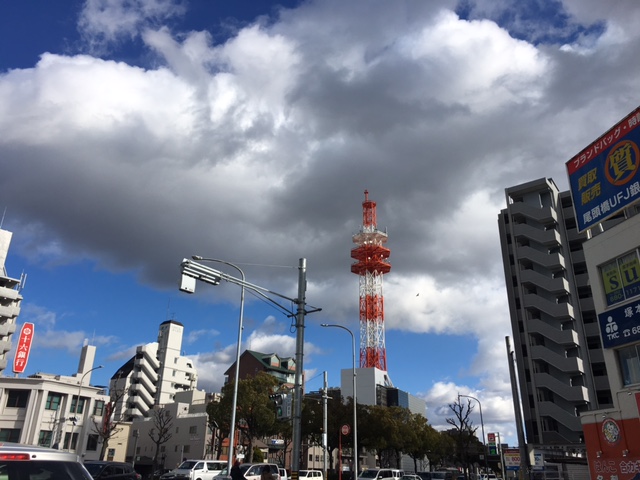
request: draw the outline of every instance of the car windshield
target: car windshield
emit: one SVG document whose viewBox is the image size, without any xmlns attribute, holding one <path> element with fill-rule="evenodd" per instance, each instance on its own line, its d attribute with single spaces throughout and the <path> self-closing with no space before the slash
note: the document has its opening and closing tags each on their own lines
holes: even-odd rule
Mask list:
<svg viewBox="0 0 640 480">
<path fill-rule="evenodd" d="M 379 470 L 365 470 L 360 474 L 360 478 L 376 478 L 378 471 Z"/>
<path fill-rule="evenodd" d="M 432 478 L 437 479 L 445 479 L 446 475 L 446 472 L 432 472 Z"/>
<path fill-rule="evenodd" d="M 185 470 L 190 470 L 195 466 L 197 462 L 189 460 L 186 460 L 179 465 L 178 469 Z"/>
</svg>

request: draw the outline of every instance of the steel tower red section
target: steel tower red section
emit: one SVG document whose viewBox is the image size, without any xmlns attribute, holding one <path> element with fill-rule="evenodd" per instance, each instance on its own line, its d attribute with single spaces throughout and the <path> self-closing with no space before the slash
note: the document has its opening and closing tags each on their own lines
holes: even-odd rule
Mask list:
<svg viewBox="0 0 640 480">
<path fill-rule="evenodd" d="M 365 198 L 363 205 L 363 224 L 359 233 L 353 236 L 353 242 L 359 245 L 351 250 L 351 257 L 357 261 L 351 265 L 351 272 L 359 275 L 360 331 L 360 368 L 370 368 L 374 367 L 387 372 L 384 324 L 384 303 L 382 291 L 383 275 L 390 271 L 391 266 L 388 260 L 391 250 L 383 246 L 387 239 L 387 234 L 378 230 L 377 225 L 376 203 L 368 199 L 368 191 L 364 190 Z"/>
</svg>

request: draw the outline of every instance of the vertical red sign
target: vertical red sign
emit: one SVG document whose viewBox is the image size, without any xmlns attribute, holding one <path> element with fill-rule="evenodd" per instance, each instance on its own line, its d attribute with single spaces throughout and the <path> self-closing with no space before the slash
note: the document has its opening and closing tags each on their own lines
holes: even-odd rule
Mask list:
<svg viewBox="0 0 640 480">
<path fill-rule="evenodd" d="M 27 364 L 34 332 L 34 323 L 24 323 L 21 330 L 14 360 L 13 373 L 23 373 Z"/>
</svg>

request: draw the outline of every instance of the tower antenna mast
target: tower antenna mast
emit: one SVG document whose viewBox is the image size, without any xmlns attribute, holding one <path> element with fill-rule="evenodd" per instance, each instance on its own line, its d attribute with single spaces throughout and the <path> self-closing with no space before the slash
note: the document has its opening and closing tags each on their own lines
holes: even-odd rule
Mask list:
<svg viewBox="0 0 640 480">
<path fill-rule="evenodd" d="M 363 203 L 363 222 L 360 232 L 352 236 L 353 242 L 358 246 L 351 250 L 351 257 L 357 261 L 351 265 L 351 272 L 359 276 L 359 304 L 360 348 L 360 368 L 377 368 L 387 372 L 387 366 L 384 323 L 384 302 L 382 290 L 383 275 L 389 272 L 391 268 L 388 258 L 391 250 L 383 245 L 387 242 L 387 234 L 377 229 L 376 202 L 369 200 L 367 190 L 364 190 L 365 199 Z"/>
</svg>

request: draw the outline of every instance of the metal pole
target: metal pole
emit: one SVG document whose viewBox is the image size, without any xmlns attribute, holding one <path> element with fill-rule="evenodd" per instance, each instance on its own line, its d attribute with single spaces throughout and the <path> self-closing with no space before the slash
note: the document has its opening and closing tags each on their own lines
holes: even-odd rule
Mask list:
<svg viewBox="0 0 640 480">
<path fill-rule="evenodd" d="M 89 370 L 82 375 L 79 385 L 77 399 L 74 411 L 76 422 L 79 422 L 78 415 L 78 409 L 80 401 L 80 397 L 82 392 L 83 383 L 85 376 L 95 370 L 100 369 L 104 367 L 102 364 Z M 82 450 L 82 434 L 84 421 L 80 427 L 80 432 L 78 440 L 79 445 L 76 449 L 77 454 L 81 460 Z M 68 451 L 72 450 L 71 449 L 71 437 L 68 447 Z"/>
<path fill-rule="evenodd" d="M 328 392 L 328 374 L 326 370 L 324 374 L 323 407 L 323 433 L 322 437 L 323 447 L 323 471 L 324 479 L 327 479 L 328 464 L 327 460 L 328 460 L 327 454 L 328 446 L 328 434 L 327 430 L 328 426 L 327 410 Z"/>
<path fill-rule="evenodd" d="M 506 336 L 505 339 L 508 358 L 510 378 L 514 408 L 520 456 L 520 465 L 519 478 L 523 479 L 525 474 L 528 473 L 529 467 L 529 460 L 522 421 L 520 401 L 519 392 L 516 378 L 513 354 L 511 349 L 509 336 Z"/>
<path fill-rule="evenodd" d="M 296 320 L 296 327 L 297 331 L 296 342 L 296 368 L 295 373 L 294 396 L 293 435 L 292 441 L 293 445 L 292 452 L 293 456 L 292 461 L 292 480 L 298 480 L 298 475 L 300 462 L 301 440 L 301 419 L 303 390 L 302 385 L 304 345 L 305 300 L 306 284 L 306 259 L 302 258 L 299 261 L 298 296 L 296 300 L 297 307 Z"/>
<path fill-rule="evenodd" d="M 472 396 L 458 394 L 458 403 L 460 403 L 460 397 L 464 397 L 469 398 L 474 400 L 478 403 L 480 415 L 482 433 L 483 453 L 485 462 L 485 473 L 488 479 L 488 464 L 486 446 L 485 439 L 484 426 L 482 412 L 481 402 L 476 398 Z"/>
<path fill-rule="evenodd" d="M 234 268 L 240 273 L 242 281 L 241 288 L 241 294 L 236 353 L 236 357 L 234 377 L 234 385 L 232 405 L 231 420 L 229 440 L 228 460 L 227 465 L 227 472 L 231 472 L 233 464 L 235 434 L 236 414 L 238 394 L 239 372 L 243 326 L 243 316 L 245 297 L 245 275 L 242 269 L 233 263 L 218 259 L 210 258 L 204 258 L 195 254 L 192 258 L 196 260 L 215 262 L 224 264 Z"/>
<path fill-rule="evenodd" d="M 359 460 L 357 440 L 357 390 L 356 367 L 356 354 L 355 337 L 352 331 L 348 328 L 338 324 L 321 324 L 322 327 L 333 327 L 342 329 L 346 331 L 351 335 L 352 343 L 352 378 L 353 386 L 352 384 L 353 392 L 353 444 L 354 478 L 357 478 L 359 470 L 358 471 Z"/>
</svg>

